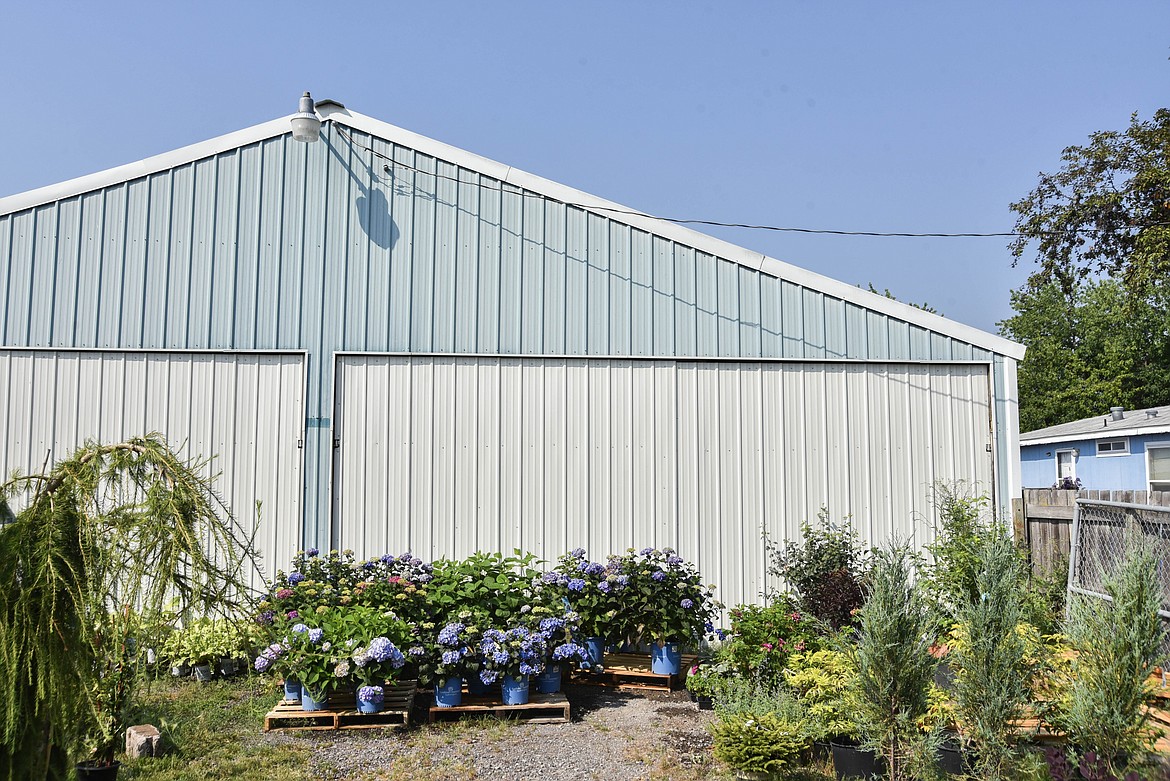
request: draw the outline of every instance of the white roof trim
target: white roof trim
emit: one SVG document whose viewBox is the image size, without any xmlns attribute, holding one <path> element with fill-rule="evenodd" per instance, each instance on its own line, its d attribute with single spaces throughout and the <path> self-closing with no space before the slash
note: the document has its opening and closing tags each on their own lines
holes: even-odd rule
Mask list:
<svg viewBox="0 0 1170 781">
<path fill-rule="evenodd" d="M 1121 439 L 1136 436 L 1165 434 L 1170 432 L 1170 425 L 1164 425 L 1129 429 L 1117 430 L 1102 429 L 1098 432 L 1090 432 L 1048 437 L 1032 440 L 1026 440 L 1021 437 L 1020 447 L 1067 443 L 1085 440 Z"/>
<path fill-rule="evenodd" d="M 595 209 L 605 216 L 727 260 L 861 306 L 1016 360 L 1023 359 L 1025 347 L 999 336 L 928 312 L 679 225 L 650 217 L 627 214 L 612 214 L 610 210 L 631 211 L 630 208 L 491 160 L 367 116 L 332 105 L 321 106 L 322 117 L 533 192 L 560 201 Z M 0 199 L 0 215 L 6 215 L 148 175 L 290 132 L 290 115 L 122 166 Z"/>
</svg>

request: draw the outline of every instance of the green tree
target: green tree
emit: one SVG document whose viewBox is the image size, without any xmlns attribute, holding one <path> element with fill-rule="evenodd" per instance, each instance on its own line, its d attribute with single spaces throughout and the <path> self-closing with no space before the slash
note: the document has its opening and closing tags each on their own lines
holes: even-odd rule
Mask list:
<svg viewBox="0 0 1170 781">
<path fill-rule="evenodd" d="M 1002 335 L 1027 345 L 1028 351 L 1019 367 L 1020 427 L 1023 432 L 1103 413 L 1113 405 L 1132 409 L 1170 404 L 1170 285 L 1152 284 L 1139 291 L 1127 288 L 1123 282 L 1112 279 L 1078 281 L 1066 290 L 1060 283 L 1047 281 L 1039 274 L 1010 296 L 1015 315 L 999 323 Z"/>
<path fill-rule="evenodd" d="M 1017 264 L 1034 244 L 1039 278 L 1046 283 L 1057 283 L 1070 299 L 1077 284 L 1092 277 L 1109 276 L 1124 282 L 1127 290 L 1145 294 L 1150 287 L 1163 286 L 1170 273 L 1170 109 L 1158 109 L 1150 121 L 1141 121 L 1135 112 L 1126 131 L 1104 131 L 1091 134 L 1088 145 L 1067 147 L 1062 153 L 1063 167 L 1054 174 L 1041 173 L 1036 189 L 1010 207 L 1018 214 L 1015 227 L 1018 237 L 1009 245 Z"/>
</svg>

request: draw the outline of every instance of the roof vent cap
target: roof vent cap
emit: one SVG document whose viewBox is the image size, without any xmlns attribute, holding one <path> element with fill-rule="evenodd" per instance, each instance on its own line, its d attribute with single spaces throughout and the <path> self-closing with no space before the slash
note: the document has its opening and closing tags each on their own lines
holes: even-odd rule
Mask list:
<svg viewBox="0 0 1170 781">
<path fill-rule="evenodd" d="M 1151 409 L 1145 411 L 1147 418 L 1154 418 L 1158 416 L 1159 412 L 1157 409 Z"/>
<path fill-rule="evenodd" d="M 1124 418 L 1124 408 L 1120 406 L 1115 406 L 1110 408 L 1111 417 L 1115 421 L 1122 421 Z"/>
</svg>

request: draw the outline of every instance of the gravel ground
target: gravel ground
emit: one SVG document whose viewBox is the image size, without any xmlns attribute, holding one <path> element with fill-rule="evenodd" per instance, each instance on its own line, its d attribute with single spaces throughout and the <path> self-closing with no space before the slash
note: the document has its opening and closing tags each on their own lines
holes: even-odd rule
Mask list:
<svg viewBox="0 0 1170 781">
<path fill-rule="evenodd" d="M 723 775 L 711 756 L 711 741 L 705 726 L 713 719 L 710 711 L 699 711 L 684 692 L 631 694 L 596 687 L 570 686 L 565 688 L 571 705 L 572 722 L 565 724 L 531 724 L 515 721 L 484 720 L 427 726 L 407 731 L 368 730 L 268 733 L 262 739 L 273 743 L 304 742 L 311 744 L 313 777 L 333 780 L 348 779 L 503 779 L 557 781 L 584 779 L 705 779 Z M 425 723 L 425 710 L 415 714 Z"/>
</svg>

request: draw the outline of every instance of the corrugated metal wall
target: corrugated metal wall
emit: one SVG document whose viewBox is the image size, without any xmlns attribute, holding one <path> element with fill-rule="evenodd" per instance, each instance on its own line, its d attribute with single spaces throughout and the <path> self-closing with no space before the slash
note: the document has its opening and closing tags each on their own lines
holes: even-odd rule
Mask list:
<svg viewBox="0 0 1170 781">
<path fill-rule="evenodd" d="M 0 217 L 0 345 L 170 349 L 299 349 L 309 353 L 305 431 L 304 544 L 329 545 L 333 393 L 332 356 L 341 351 L 562 355 L 950 361 L 992 361 L 988 351 L 622 223 L 509 185 L 479 173 L 351 129 L 352 142 L 329 121 L 318 144 L 297 144 L 286 134 L 79 196 Z M 1009 464 L 1007 414 L 996 415 L 999 471 Z M 1013 396 L 1001 361 L 995 364 L 997 399 L 1006 403 Z"/>
<path fill-rule="evenodd" d="M 109 443 L 158 431 L 185 457 L 216 455 L 207 475 L 222 474 L 215 484 L 243 525 L 255 522 L 255 502 L 262 502 L 261 523 L 256 540 L 268 576 L 286 563 L 300 542 L 299 516 L 302 497 L 302 457 L 298 445 L 303 417 L 304 354 L 10 350 L 0 349 L 0 474 L 39 472 L 45 464 L 67 456 L 88 439 Z M 262 585 L 257 573 L 253 573 L 253 585 Z"/>
<path fill-rule="evenodd" d="M 935 479 L 991 480 L 989 365 L 819 362 L 731 362 L 348 355 L 338 359 L 336 533 L 339 544 L 366 556 L 409 549 L 424 557 L 461 556 L 475 550 L 531 550 L 550 560 L 580 544 L 596 557 L 631 547 L 672 545 L 697 563 L 729 604 L 755 599 L 765 587 L 762 532 L 780 540 L 799 537 L 799 525 L 825 507 L 834 520 L 849 515 L 865 539 L 929 539 L 929 488 Z"/>
</svg>

